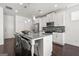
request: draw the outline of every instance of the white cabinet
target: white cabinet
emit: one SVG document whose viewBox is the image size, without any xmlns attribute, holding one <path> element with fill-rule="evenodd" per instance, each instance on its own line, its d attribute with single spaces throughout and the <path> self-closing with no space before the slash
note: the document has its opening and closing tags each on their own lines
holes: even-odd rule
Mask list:
<svg viewBox="0 0 79 59">
<path fill-rule="evenodd" d="M 64 45 L 64 33 L 53 33 L 53 41 L 58 44 L 63 45 Z"/>
<path fill-rule="evenodd" d="M 60 12 L 56 12 L 54 16 L 54 25 L 57 26 L 65 26 L 65 12 L 63 11 L 58 11 Z M 53 38 L 54 42 L 59 44 L 64 45 L 64 36 L 65 38 L 64 34 L 66 33 L 53 33 Z"/>
<path fill-rule="evenodd" d="M 47 15 L 47 17 L 49 21 L 49 22 L 53 22 L 54 20 L 55 12 L 52 13 Z"/>
<path fill-rule="evenodd" d="M 56 12 L 54 18 L 55 26 L 64 26 L 65 16 L 65 12 L 63 11 L 59 11 L 61 12 Z"/>
</svg>

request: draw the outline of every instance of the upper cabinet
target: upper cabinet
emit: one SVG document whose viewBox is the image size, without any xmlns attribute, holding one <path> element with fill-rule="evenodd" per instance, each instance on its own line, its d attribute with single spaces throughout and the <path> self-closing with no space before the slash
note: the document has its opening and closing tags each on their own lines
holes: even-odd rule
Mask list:
<svg viewBox="0 0 79 59">
<path fill-rule="evenodd" d="M 65 12 L 63 11 L 58 12 L 60 11 L 56 12 L 54 18 L 55 26 L 64 26 L 65 24 Z"/>
<path fill-rule="evenodd" d="M 53 22 L 54 20 L 55 12 L 48 14 L 47 17 L 49 21 L 47 22 Z"/>
</svg>

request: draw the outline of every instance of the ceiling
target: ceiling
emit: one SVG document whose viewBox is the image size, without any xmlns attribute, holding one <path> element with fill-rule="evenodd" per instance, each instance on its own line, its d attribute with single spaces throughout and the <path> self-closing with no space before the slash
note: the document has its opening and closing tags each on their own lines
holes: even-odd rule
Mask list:
<svg viewBox="0 0 79 59">
<path fill-rule="evenodd" d="M 77 5 L 77 3 L 22 3 L 24 4 L 16 3 L 0 3 L 0 6 L 4 8 L 4 14 L 8 14 L 13 15 L 16 13 L 18 15 L 19 15 L 27 17 L 38 16 L 43 15 L 52 11 L 54 11 L 62 9 L 69 7 L 71 7 L 75 5 Z M 13 8 L 11 10 L 4 7 L 6 7 L 7 6 Z"/>
</svg>

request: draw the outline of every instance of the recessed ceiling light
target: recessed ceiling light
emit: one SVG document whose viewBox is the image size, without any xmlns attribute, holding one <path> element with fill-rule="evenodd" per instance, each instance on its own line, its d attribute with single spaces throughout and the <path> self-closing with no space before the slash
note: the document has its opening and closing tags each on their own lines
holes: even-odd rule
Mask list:
<svg viewBox="0 0 79 59">
<path fill-rule="evenodd" d="M 19 10 L 15 10 L 16 14 L 18 11 Z"/>
<path fill-rule="evenodd" d="M 23 5 L 23 3 L 20 3 L 20 5 Z"/>
<path fill-rule="evenodd" d="M 36 20 L 35 16 L 33 16 L 33 20 Z"/>
<path fill-rule="evenodd" d="M 54 7 L 58 7 L 57 3 L 56 5 L 55 3 Z"/>
<path fill-rule="evenodd" d="M 28 22 L 32 21 L 28 19 Z"/>
<path fill-rule="evenodd" d="M 41 9 L 37 11 L 40 13 L 43 13 L 43 10 Z"/>
<path fill-rule="evenodd" d="M 27 23 L 27 21 L 24 22 Z"/>
</svg>

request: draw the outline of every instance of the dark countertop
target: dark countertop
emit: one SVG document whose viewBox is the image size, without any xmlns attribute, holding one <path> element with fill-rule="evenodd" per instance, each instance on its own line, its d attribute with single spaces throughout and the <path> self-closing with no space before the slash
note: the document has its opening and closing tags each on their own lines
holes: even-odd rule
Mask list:
<svg viewBox="0 0 79 59">
<path fill-rule="evenodd" d="M 26 34 L 22 36 L 29 39 L 34 39 L 44 37 L 49 35 L 53 35 L 50 33 L 29 33 L 29 35 Z"/>
</svg>

